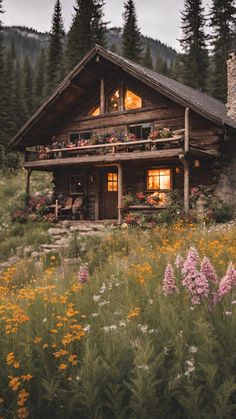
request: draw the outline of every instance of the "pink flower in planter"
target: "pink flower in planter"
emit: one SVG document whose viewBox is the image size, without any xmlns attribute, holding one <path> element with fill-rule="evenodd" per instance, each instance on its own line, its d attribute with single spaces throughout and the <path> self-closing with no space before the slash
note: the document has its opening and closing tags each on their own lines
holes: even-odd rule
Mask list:
<svg viewBox="0 0 236 419">
<path fill-rule="evenodd" d="M 219 300 L 225 295 L 229 294 L 234 286 L 236 286 L 236 271 L 231 261 L 227 270 L 226 274 L 222 279 L 219 285 L 218 294 Z"/>
<path fill-rule="evenodd" d="M 82 264 L 80 267 L 78 274 L 78 279 L 79 283 L 84 284 L 88 282 L 89 277 L 89 273 L 87 264 Z"/>
<path fill-rule="evenodd" d="M 218 284 L 219 282 L 219 280 L 214 268 L 210 261 L 207 257 L 204 257 L 201 266 L 201 270 L 199 271 L 205 275 L 208 280 L 214 284 Z"/>
<path fill-rule="evenodd" d="M 173 295 L 179 293 L 179 290 L 177 286 L 176 287 L 176 282 L 172 266 L 171 264 L 168 264 L 165 271 L 163 285 L 163 289 L 164 295 Z"/>
<path fill-rule="evenodd" d="M 183 265 L 182 272 L 183 275 L 185 275 L 189 273 L 190 272 L 195 271 L 200 259 L 197 251 L 195 247 L 191 247 L 188 253 L 187 258 Z"/>
</svg>

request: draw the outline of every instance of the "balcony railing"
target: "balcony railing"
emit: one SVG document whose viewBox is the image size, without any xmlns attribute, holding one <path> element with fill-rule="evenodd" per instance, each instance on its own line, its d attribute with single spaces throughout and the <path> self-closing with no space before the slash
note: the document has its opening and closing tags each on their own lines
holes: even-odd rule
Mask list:
<svg viewBox="0 0 236 419">
<path fill-rule="evenodd" d="M 173 133 L 173 136 L 169 138 L 163 138 L 154 140 L 150 139 L 124 142 L 119 142 L 100 144 L 93 145 L 75 146 L 59 148 L 50 148 L 42 146 L 40 147 L 39 151 L 26 151 L 25 156 L 25 162 L 61 159 L 68 159 L 72 157 L 92 156 L 96 155 L 105 154 L 128 153 L 137 152 L 154 151 L 166 149 L 180 148 L 183 144 L 183 138 L 184 130 L 180 130 Z"/>
</svg>

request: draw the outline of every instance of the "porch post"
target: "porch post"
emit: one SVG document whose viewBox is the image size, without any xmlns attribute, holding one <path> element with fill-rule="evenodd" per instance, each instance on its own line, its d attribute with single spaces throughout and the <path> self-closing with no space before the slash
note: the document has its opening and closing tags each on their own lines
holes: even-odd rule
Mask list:
<svg viewBox="0 0 236 419">
<path fill-rule="evenodd" d="M 25 204 L 27 207 L 29 203 L 30 191 L 30 178 L 32 171 L 32 169 L 26 169 L 26 185 L 25 200 Z"/>
<path fill-rule="evenodd" d="M 121 164 L 118 164 L 118 224 L 122 224 L 122 212 L 123 194 L 123 169 Z"/>
<path fill-rule="evenodd" d="M 100 111 L 101 115 L 104 115 L 105 113 L 105 83 L 103 78 L 101 78 L 100 89 Z"/>
<path fill-rule="evenodd" d="M 187 157 L 189 150 L 189 133 L 190 129 L 189 124 L 189 108 L 185 108 L 185 124 L 184 145 L 184 158 L 182 162 L 184 166 L 184 209 L 185 215 L 189 215 L 189 209 L 190 205 L 189 203 L 190 183 L 190 173 L 189 162 L 187 158 Z"/>
</svg>

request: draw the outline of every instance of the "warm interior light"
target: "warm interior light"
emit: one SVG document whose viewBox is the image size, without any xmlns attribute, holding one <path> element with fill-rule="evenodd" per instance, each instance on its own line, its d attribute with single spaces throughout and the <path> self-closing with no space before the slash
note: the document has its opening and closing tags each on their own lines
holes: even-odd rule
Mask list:
<svg viewBox="0 0 236 419">
<path fill-rule="evenodd" d="M 126 90 L 125 95 L 125 110 L 137 109 L 142 107 L 142 101 L 141 97 L 140 97 L 131 91 L 130 90 Z"/>
<path fill-rule="evenodd" d="M 199 160 L 195 160 L 194 164 L 195 166 L 196 167 L 200 167 L 200 161 Z"/>
<path fill-rule="evenodd" d="M 169 169 L 154 169 L 152 170 L 148 170 L 147 177 L 147 189 L 150 190 L 170 190 L 171 188 L 171 170 Z"/>
<path fill-rule="evenodd" d="M 179 174 L 180 172 L 180 168 L 178 166 L 175 170 L 176 174 Z"/>
<path fill-rule="evenodd" d="M 107 186 L 108 192 L 117 192 L 118 190 L 118 174 L 112 172 L 107 174 Z"/>
<path fill-rule="evenodd" d="M 93 110 L 90 114 L 92 116 L 99 116 L 100 114 L 100 106 L 99 106 Z"/>
</svg>

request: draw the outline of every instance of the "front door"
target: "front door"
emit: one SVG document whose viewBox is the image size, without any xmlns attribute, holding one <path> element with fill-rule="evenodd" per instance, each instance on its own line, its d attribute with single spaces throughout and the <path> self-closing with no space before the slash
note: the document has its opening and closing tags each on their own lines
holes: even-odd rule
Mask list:
<svg viewBox="0 0 236 419">
<path fill-rule="evenodd" d="M 110 168 L 105 168 L 100 170 L 100 194 L 99 198 L 100 206 L 100 219 L 106 219 L 110 220 L 114 219 L 114 220 L 118 218 L 118 174 L 117 169 L 113 167 L 108 167 Z"/>
</svg>

